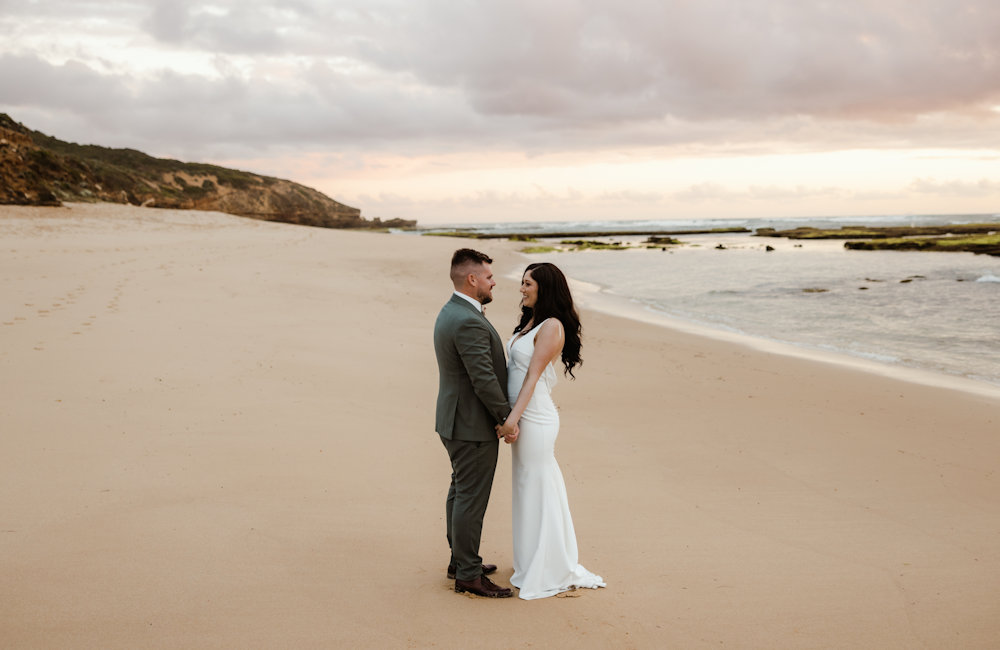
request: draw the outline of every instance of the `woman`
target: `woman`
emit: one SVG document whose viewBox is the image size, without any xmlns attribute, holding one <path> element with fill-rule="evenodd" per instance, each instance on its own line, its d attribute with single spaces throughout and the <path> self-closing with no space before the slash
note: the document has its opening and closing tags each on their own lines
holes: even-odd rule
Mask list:
<svg viewBox="0 0 1000 650">
<path fill-rule="evenodd" d="M 580 587 L 596 588 L 606 586 L 602 578 L 588 571 L 578 563 L 578 550 L 563 477 L 554 455 L 554 446 L 559 430 L 559 416 L 550 394 L 558 376 L 553 363 L 560 357 L 566 374 L 573 378 L 573 368 L 581 363 L 580 324 L 565 277 L 557 267 L 547 262 L 527 266 L 522 279 L 522 316 L 508 345 L 508 392 L 513 408 L 506 422 L 518 422 L 520 432 L 506 440 L 513 443 L 513 534 L 514 572 L 510 582 L 518 588 L 521 599 L 542 598 Z"/>
</svg>

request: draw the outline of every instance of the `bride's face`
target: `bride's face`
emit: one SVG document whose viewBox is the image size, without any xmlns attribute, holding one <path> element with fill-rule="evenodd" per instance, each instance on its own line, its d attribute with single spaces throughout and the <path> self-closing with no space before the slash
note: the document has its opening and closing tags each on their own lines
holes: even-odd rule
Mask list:
<svg viewBox="0 0 1000 650">
<path fill-rule="evenodd" d="M 520 289 L 522 297 L 522 306 L 530 308 L 534 308 L 537 301 L 538 291 L 538 286 L 531 276 L 530 271 L 526 271 L 523 277 Z"/>
</svg>

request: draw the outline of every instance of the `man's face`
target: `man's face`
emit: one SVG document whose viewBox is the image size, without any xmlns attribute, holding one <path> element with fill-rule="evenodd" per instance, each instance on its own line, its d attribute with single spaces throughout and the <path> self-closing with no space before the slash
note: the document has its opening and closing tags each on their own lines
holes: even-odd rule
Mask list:
<svg viewBox="0 0 1000 650">
<path fill-rule="evenodd" d="M 472 274 L 475 291 L 475 297 L 483 306 L 492 301 L 492 290 L 496 283 L 493 278 L 493 275 L 490 264 L 484 262 L 481 266 L 479 270 Z"/>
</svg>

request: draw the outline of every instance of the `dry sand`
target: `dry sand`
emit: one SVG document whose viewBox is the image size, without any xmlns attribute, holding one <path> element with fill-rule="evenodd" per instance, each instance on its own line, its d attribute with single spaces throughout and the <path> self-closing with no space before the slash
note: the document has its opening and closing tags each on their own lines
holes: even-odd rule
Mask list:
<svg viewBox="0 0 1000 650">
<path fill-rule="evenodd" d="M 493 601 L 455 594 L 445 576 L 444 500 L 450 465 L 432 426 L 437 373 L 430 339 L 433 319 L 448 295 L 447 259 L 464 240 L 333 231 L 254 221 L 226 215 L 93 205 L 38 209 L 0 206 L 0 648 L 320 648 L 347 647 L 996 648 L 1000 642 L 1000 400 L 787 356 L 586 311 L 584 363 L 575 382 L 563 381 L 555 393 L 564 419 L 558 448 L 585 566 L 605 576 L 609 587 L 540 601 Z M 509 450 L 503 447 L 481 550 L 505 585 L 511 573 Z M 494 256 L 501 280 L 487 314 L 501 332 L 511 331 L 518 299 L 516 283 L 501 277 L 525 264 L 510 244 L 480 245 Z"/>
</svg>

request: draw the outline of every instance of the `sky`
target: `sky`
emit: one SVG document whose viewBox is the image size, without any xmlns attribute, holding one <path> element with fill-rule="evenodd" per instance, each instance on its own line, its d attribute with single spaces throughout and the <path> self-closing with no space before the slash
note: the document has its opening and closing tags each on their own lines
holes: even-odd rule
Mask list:
<svg viewBox="0 0 1000 650">
<path fill-rule="evenodd" d="M 0 0 L 0 110 L 29 127 L 68 141 L 138 149 L 155 156 L 218 164 L 301 182 L 373 217 L 415 219 L 426 225 L 505 221 L 730 218 L 1000 212 L 1000 3 L 990 0 L 268 0 Z"/>
</svg>

